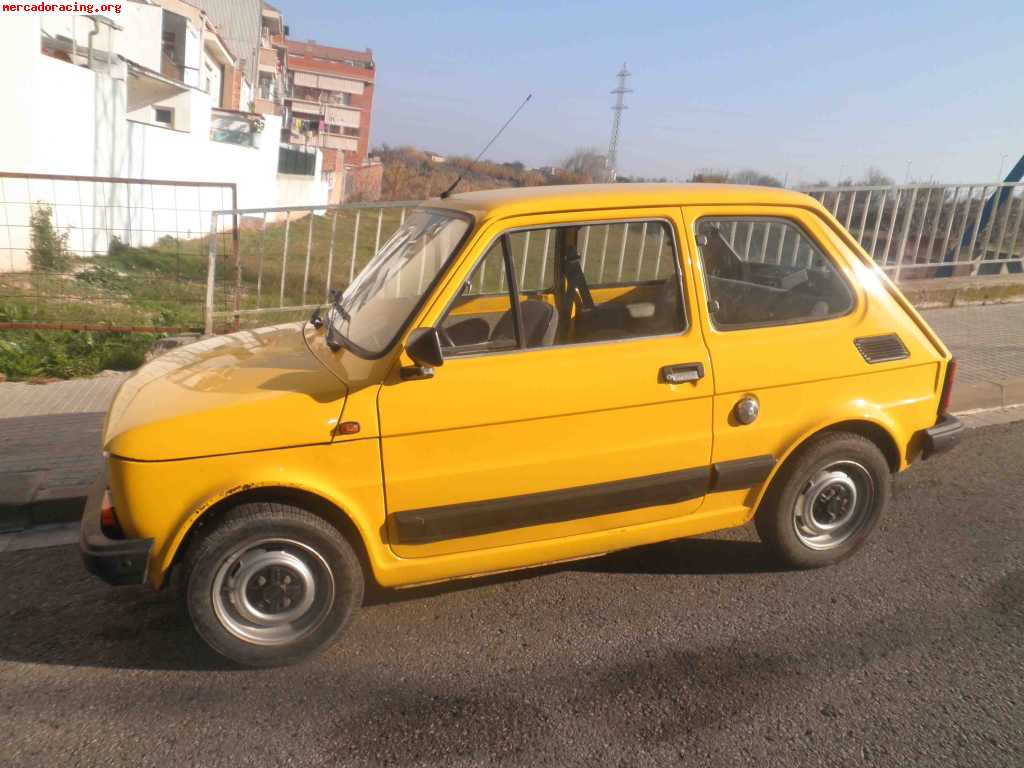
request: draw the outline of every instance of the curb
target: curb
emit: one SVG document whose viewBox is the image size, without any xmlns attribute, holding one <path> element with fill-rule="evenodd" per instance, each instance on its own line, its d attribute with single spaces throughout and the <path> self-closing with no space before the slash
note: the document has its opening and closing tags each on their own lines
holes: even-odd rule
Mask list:
<svg viewBox="0 0 1024 768">
<path fill-rule="evenodd" d="M 89 490 L 87 486 L 72 486 L 68 487 L 48 489 L 26 501 L 0 504 L 0 534 L 27 530 L 35 527 L 61 523 L 75 522 L 80 521 Z"/>
<path fill-rule="evenodd" d="M 1015 275 L 995 275 L 989 276 L 934 278 L 902 281 L 899 285 L 900 290 L 917 309 L 931 309 L 1024 302 L 1024 279 Z"/>
<path fill-rule="evenodd" d="M 999 382 L 957 382 L 954 386 L 950 409 L 953 412 L 1015 407 L 1024 404 L 1024 377 L 1007 378 Z"/>
</svg>

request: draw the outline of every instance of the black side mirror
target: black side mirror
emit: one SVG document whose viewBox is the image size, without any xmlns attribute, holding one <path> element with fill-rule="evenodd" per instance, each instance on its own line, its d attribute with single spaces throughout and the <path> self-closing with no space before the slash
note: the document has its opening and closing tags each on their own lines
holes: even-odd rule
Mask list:
<svg viewBox="0 0 1024 768">
<path fill-rule="evenodd" d="M 401 372 L 403 380 L 426 378 L 433 376 L 433 368 L 443 365 L 444 360 L 441 348 L 441 343 L 437 328 L 418 328 L 409 335 L 406 345 L 406 352 L 416 365 L 409 367 L 404 367 Z"/>
</svg>

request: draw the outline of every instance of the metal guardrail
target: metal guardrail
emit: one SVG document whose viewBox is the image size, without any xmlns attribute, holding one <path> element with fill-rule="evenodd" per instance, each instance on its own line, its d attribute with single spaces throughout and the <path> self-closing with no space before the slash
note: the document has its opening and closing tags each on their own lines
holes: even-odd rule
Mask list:
<svg viewBox="0 0 1024 768">
<path fill-rule="evenodd" d="M 1024 182 L 1008 183 L 998 183 L 840 187 L 818 187 L 804 190 L 832 213 L 860 243 L 877 264 L 897 280 L 958 275 L 1000 274 L 1004 266 L 1008 272 L 1022 272 L 1021 250 L 1024 246 Z"/>
<path fill-rule="evenodd" d="M 210 231 L 222 234 L 210 238 L 205 325 L 207 334 L 224 325 L 239 327 L 243 320 L 295 315 L 327 300 L 329 289 L 345 287 L 404 221 L 406 212 L 420 204 L 416 200 L 391 203 L 220 210 L 213 213 Z M 804 190 L 832 213 L 860 243 L 879 266 L 898 281 L 919 278 L 1021 272 L 1024 261 L 1024 182 L 979 184 L 817 187 Z M 238 245 L 233 287 L 218 290 L 218 261 L 231 244 L 221 242 L 233 228 L 225 217 L 238 217 Z M 596 261 L 609 251 L 608 226 L 596 223 L 582 232 L 581 255 L 585 267 L 589 253 Z M 770 246 L 781 254 L 784 245 L 783 224 L 766 221 L 755 237 L 761 250 Z M 528 236 L 523 239 L 520 266 L 526 275 L 528 260 L 547 257 L 547 244 L 531 243 Z M 645 255 L 641 248 L 634 268 L 640 273 Z M 624 247 L 616 237 L 611 247 Z"/>
<path fill-rule="evenodd" d="M 407 211 L 419 205 L 418 200 L 380 204 L 351 204 L 340 206 L 294 206 L 251 209 L 227 209 L 212 213 L 210 231 L 218 234 L 209 240 L 204 331 L 211 334 L 227 320 L 229 326 L 239 327 L 244 319 L 293 315 L 301 311 L 310 311 L 319 303 L 326 302 L 331 288 L 344 288 L 404 221 Z M 239 244 L 234 261 L 233 287 L 226 290 L 218 282 L 218 262 L 231 245 L 226 239 L 233 232 Z"/>
</svg>

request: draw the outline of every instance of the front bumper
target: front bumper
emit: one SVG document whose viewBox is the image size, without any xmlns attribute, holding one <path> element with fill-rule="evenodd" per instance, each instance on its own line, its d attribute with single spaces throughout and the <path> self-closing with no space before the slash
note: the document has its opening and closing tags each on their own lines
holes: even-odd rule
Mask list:
<svg viewBox="0 0 1024 768">
<path fill-rule="evenodd" d="M 924 438 L 922 458 L 927 459 L 934 455 L 946 452 L 958 445 L 964 431 L 964 424 L 956 417 L 948 413 L 942 415 L 937 423 L 932 427 L 924 431 Z"/>
<path fill-rule="evenodd" d="M 113 585 L 141 584 L 146 581 L 150 551 L 153 545 L 153 539 L 120 539 L 107 537 L 101 525 L 102 500 L 107 487 L 106 476 L 102 474 L 90 490 L 82 519 L 80 533 L 80 548 L 85 567 L 92 574 Z"/>
</svg>

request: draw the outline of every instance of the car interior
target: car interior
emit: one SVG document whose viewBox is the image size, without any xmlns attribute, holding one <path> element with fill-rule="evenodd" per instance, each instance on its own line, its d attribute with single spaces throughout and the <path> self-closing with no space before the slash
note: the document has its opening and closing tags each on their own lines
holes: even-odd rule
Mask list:
<svg viewBox="0 0 1024 768">
<path fill-rule="evenodd" d="M 554 230 L 553 278 L 546 288 L 518 291 L 523 330 L 523 346 L 529 348 L 620 339 L 681 331 L 684 324 L 679 279 L 674 253 L 664 260 L 668 273 L 660 278 L 595 283 L 593 273 L 590 279 L 577 246 L 583 227 L 560 227 Z M 517 348 L 518 344 L 509 289 L 481 291 L 474 272 L 438 328 L 444 351 L 447 356 Z M 503 246 L 499 240 L 486 257 L 492 274 L 503 267 L 493 250 Z"/>
<path fill-rule="evenodd" d="M 699 245 L 706 278 L 712 319 L 717 327 L 789 323 L 823 319 L 847 313 L 852 305 L 852 297 L 846 284 L 826 257 L 800 232 L 789 236 L 790 245 L 785 247 L 786 233 L 781 227 L 795 228 L 791 225 L 774 222 L 779 231 L 775 242 L 759 244 L 750 250 L 766 260 L 758 261 L 741 258 L 726 237 L 722 221 L 701 223 Z M 771 233 L 765 222 L 759 222 L 760 237 L 768 239 Z M 754 230 L 750 229 L 747 236 L 752 239 Z"/>
</svg>

